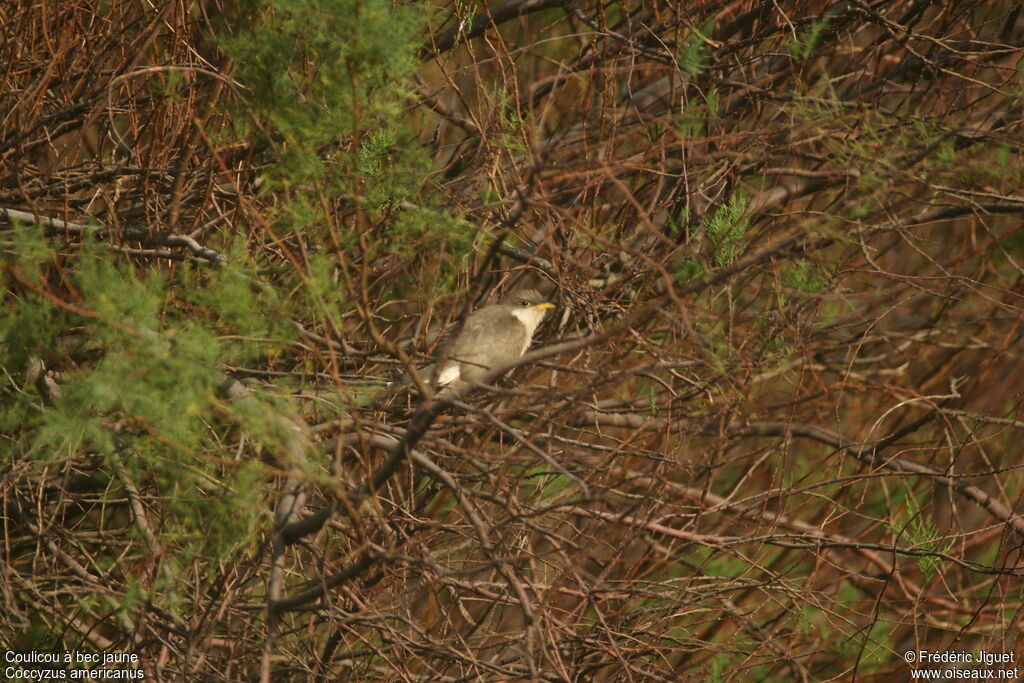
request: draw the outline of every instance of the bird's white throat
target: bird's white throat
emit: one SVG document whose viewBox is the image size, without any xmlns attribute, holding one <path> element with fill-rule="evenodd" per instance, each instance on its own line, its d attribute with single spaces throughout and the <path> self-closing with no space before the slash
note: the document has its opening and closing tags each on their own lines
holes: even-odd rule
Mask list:
<svg viewBox="0 0 1024 683">
<path fill-rule="evenodd" d="M 536 329 L 546 314 L 546 309 L 533 307 L 527 308 L 515 308 L 511 311 L 513 316 L 523 323 L 527 333 L 526 345 L 524 347 L 524 351 L 528 346 Z"/>
</svg>

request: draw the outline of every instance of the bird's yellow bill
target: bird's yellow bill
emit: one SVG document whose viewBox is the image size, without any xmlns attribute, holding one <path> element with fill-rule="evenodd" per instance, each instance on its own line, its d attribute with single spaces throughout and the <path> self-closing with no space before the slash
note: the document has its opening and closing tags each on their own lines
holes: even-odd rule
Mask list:
<svg viewBox="0 0 1024 683">
<path fill-rule="evenodd" d="M 534 305 L 534 308 L 541 310 L 553 309 L 555 306 L 554 304 L 546 302 Z"/>
</svg>

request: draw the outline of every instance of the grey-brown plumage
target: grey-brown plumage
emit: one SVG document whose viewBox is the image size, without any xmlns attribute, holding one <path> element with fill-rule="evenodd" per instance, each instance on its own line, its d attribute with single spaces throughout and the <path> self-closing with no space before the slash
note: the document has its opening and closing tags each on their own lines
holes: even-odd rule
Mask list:
<svg viewBox="0 0 1024 683">
<path fill-rule="evenodd" d="M 499 303 L 483 307 L 468 316 L 458 336 L 447 350 L 446 358 L 431 374 L 435 388 L 444 389 L 445 393 L 459 392 L 480 379 L 490 369 L 512 361 L 521 356 L 529 348 L 534 332 L 546 314 L 554 305 L 546 301 L 534 290 L 517 290 L 503 297 Z M 446 351 L 442 345 L 441 354 Z"/>
</svg>

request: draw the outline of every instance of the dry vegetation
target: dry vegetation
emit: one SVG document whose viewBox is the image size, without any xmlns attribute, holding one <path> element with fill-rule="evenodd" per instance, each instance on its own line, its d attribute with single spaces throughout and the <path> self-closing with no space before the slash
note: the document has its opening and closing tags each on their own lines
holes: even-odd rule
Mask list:
<svg viewBox="0 0 1024 683">
<path fill-rule="evenodd" d="M 215 0 L 14 1 L 0 6 L 0 225 L 3 254 L 2 502 L 0 643 L 4 648 L 136 652 L 151 681 L 319 680 L 568 681 L 719 680 L 907 680 L 906 650 L 1015 652 L 1022 657 L 1024 326 L 1024 17 L 1017 2 L 890 0 L 825 2 L 526 0 L 432 3 L 418 22 L 385 15 L 391 3 L 354 0 L 339 45 L 358 34 L 377 47 L 338 58 L 353 84 L 331 81 L 312 47 L 256 85 L 257 62 L 235 43 L 251 23 L 258 39 L 302 46 L 307 34 L 285 20 L 300 10 L 223 6 Z M 522 368 L 455 406 L 404 394 L 380 397 L 370 383 L 425 360 L 460 317 L 513 286 L 536 286 L 558 304 Z M 394 56 L 394 83 L 351 65 Z M 337 114 L 338 129 L 313 136 L 320 111 Z M 281 91 L 286 78 L 313 84 L 296 96 Z"/>
</svg>

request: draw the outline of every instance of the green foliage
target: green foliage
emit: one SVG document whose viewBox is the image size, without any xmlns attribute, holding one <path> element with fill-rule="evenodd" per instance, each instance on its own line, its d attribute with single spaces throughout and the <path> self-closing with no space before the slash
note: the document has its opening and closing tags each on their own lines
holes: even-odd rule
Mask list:
<svg viewBox="0 0 1024 683">
<path fill-rule="evenodd" d="M 295 330 L 287 321 L 288 315 L 300 315 L 303 311 L 302 305 L 286 297 L 274 286 L 252 275 L 253 264 L 245 264 L 246 258 L 240 253 L 236 258 L 229 258 L 229 265 L 214 271 L 187 270 L 180 278 L 178 293 L 189 304 L 193 317 L 202 314 L 201 322 L 204 328 L 219 335 L 231 336 L 230 343 L 221 343 L 218 358 L 220 363 L 243 364 L 275 355 L 295 338 Z M 332 288 L 331 294 L 337 296 L 337 288 Z"/>
<path fill-rule="evenodd" d="M 703 265 L 696 259 L 688 258 L 677 262 L 673 269 L 673 274 L 677 283 L 681 285 L 685 284 L 696 278 L 702 277 L 707 272 Z"/>
<path fill-rule="evenodd" d="M 790 42 L 789 49 L 790 53 L 795 60 L 799 61 L 803 61 L 812 55 L 830 21 L 830 17 L 826 16 L 822 16 L 815 20 L 797 37 Z"/>
<path fill-rule="evenodd" d="M 707 120 L 706 112 L 700 107 L 696 105 L 692 105 L 683 109 L 675 129 L 684 137 L 696 137 L 704 133 Z"/>
<path fill-rule="evenodd" d="M 709 118 L 717 118 L 719 115 L 719 92 L 717 88 L 713 87 L 708 89 L 704 95 L 706 105 Z"/>
<path fill-rule="evenodd" d="M 362 193 L 360 197 L 361 205 L 368 209 L 391 210 L 402 207 L 402 200 L 416 199 L 429 175 L 433 170 L 425 153 L 420 148 L 415 138 L 407 128 L 397 125 L 380 127 L 367 134 L 355 152 L 354 168 L 349 178 L 342 178 L 341 187 L 350 186 L 357 180 Z M 340 163 L 345 160 L 339 154 L 335 159 Z"/>
<path fill-rule="evenodd" d="M 936 151 L 936 157 L 947 165 L 951 165 L 957 162 L 957 155 L 955 141 L 952 139 L 947 138 L 939 145 Z"/>
<path fill-rule="evenodd" d="M 692 77 L 697 77 L 707 64 L 707 57 L 705 50 L 706 45 L 703 38 L 707 37 L 713 30 L 714 26 L 713 20 L 708 20 L 701 28 L 699 32 L 693 31 L 683 43 L 677 59 L 679 67 Z"/>
<path fill-rule="evenodd" d="M 7 294 L 6 287 L 0 291 L 0 303 L 4 304 L 0 312 L 0 338 L 4 342 L 0 349 L 4 367 L 20 369 L 25 367 L 32 356 L 44 356 L 47 350 L 53 348 L 58 330 L 53 322 L 58 315 L 57 307 L 50 301 L 42 298 L 35 298 L 30 305 Z M 50 255 L 49 250 L 45 249 L 37 236 L 33 239 L 24 239 L 29 228 L 15 227 L 18 258 L 14 267 L 28 281 L 38 286 L 42 282 L 41 265 Z M 0 410 L 0 425 L 5 417 Z"/>
<path fill-rule="evenodd" d="M 890 530 L 899 537 L 906 539 L 906 544 L 911 548 L 925 551 L 929 553 L 946 554 L 953 548 L 956 542 L 955 538 L 944 538 L 938 531 L 931 517 L 918 503 L 912 492 L 908 491 L 902 513 L 891 523 L 886 523 Z M 944 563 L 941 558 L 930 554 L 915 557 L 924 583 L 928 583 Z"/>
<path fill-rule="evenodd" d="M 711 669 L 709 675 L 709 682 L 718 683 L 731 679 L 728 675 L 734 665 L 734 658 L 726 653 L 717 653 L 711 663 Z"/>
<path fill-rule="evenodd" d="M 411 99 L 404 82 L 416 65 L 415 55 L 425 23 L 424 7 L 415 3 L 395 3 L 390 0 L 246 0 L 238 20 L 244 27 L 220 43 L 237 65 L 237 78 L 245 87 L 237 127 L 238 136 L 262 145 L 274 161 L 265 172 L 265 190 L 280 195 L 272 214 L 275 232 L 299 234 L 347 249 L 357 245 L 355 226 L 340 224 L 332 208 L 338 201 L 358 204 L 368 223 L 388 229 L 376 230 L 368 246 L 374 259 L 386 253 L 408 256 L 437 253 L 463 254 L 472 246 L 473 226 L 451 220 L 432 198 L 427 180 L 433 171 L 430 159 L 399 114 Z M 454 277 L 450 269 L 441 273 L 443 278 Z"/>
<path fill-rule="evenodd" d="M 894 624 L 881 618 L 876 618 L 864 632 L 860 632 L 850 637 L 841 637 L 833 639 L 831 649 L 840 656 L 858 662 L 858 670 L 868 674 L 872 673 L 882 668 L 894 658 L 892 642 L 890 636 Z"/>
<path fill-rule="evenodd" d="M 169 507 L 176 512 L 177 527 L 173 531 L 179 542 L 178 561 L 185 565 L 190 558 L 198 556 L 210 556 L 217 561 L 226 561 L 240 551 L 252 551 L 269 517 L 267 501 L 273 489 L 260 462 L 247 461 L 221 474 L 217 488 L 189 486 L 179 478 L 174 496 L 168 499 Z M 196 519 L 191 510 L 203 510 L 202 520 Z"/>
<path fill-rule="evenodd" d="M 802 636 L 806 638 L 815 635 L 819 636 L 822 629 L 822 611 L 816 607 L 809 605 L 803 605 L 798 614 L 798 628 Z"/>
<path fill-rule="evenodd" d="M 728 578 L 739 578 L 751 573 L 751 565 L 744 559 L 713 548 L 705 548 L 701 547 L 692 562 L 699 567 L 701 573 L 709 577 Z"/>
<path fill-rule="evenodd" d="M 144 588 L 136 577 L 130 577 L 127 581 L 126 589 L 123 597 L 121 601 L 121 609 L 129 613 L 137 606 L 145 603 L 148 597 Z"/>
<path fill-rule="evenodd" d="M 112 414 L 120 413 L 189 447 L 195 442 L 180 418 L 184 413 L 193 414 L 199 395 L 206 390 L 216 357 L 216 344 L 207 333 L 186 323 L 183 330 L 161 331 L 161 283 L 159 275 L 135 277 L 129 268 L 118 267 L 97 249 L 90 249 L 71 279 L 84 300 L 77 306 L 93 316 L 83 316 L 42 306 L 49 315 L 39 316 L 40 297 L 28 296 L 4 308 L 2 324 L 14 349 L 33 349 L 33 343 L 23 343 L 16 330 L 37 330 L 41 339 L 54 340 L 73 331 L 89 338 L 101 355 L 96 363 L 83 365 L 66 379 L 62 400 L 43 412 L 38 404 L 19 402 L 4 413 L 12 420 L 4 419 L 4 429 L 20 431 L 26 435 L 25 447 L 44 459 L 62 459 L 87 446 L 108 450 L 112 447 L 111 430 L 102 423 Z M 26 356 L 15 354 L 7 361 L 19 364 L 11 369 L 21 373 Z"/>
<path fill-rule="evenodd" d="M 718 207 L 704 222 L 704 231 L 712 250 L 712 258 L 715 264 L 721 266 L 730 264 L 741 252 L 740 243 L 749 228 L 750 220 L 745 214 L 747 203 L 746 197 L 739 192 L 730 197 L 728 201 Z"/>
<path fill-rule="evenodd" d="M 666 223 L 666 230 L 667 234 L 678 241 L 682 241 L 685 237 L 685 227 L 688 216 L 688 210 L 684 209 L 682 213 L 678 215 L 671 213 L 667 216 Z"/>
<path fill-rule="evenodd" d="M 786 305 L 788 298 L 787 290 L 809 294 L 821 293 L 827 287 L 827 280 L 809 259 L 798 259 L 786 267 L 782 274 L 781 283 L 782 289 L 778 294 L 780 306 Z"/>
<path fill-rule="evenodd" d="M 813 266 L 809 260 L 805 259 L 800 259 L 795 261 L 787 267 L 783 274 L 782 281 L 783 286 L 790 289 L 794 289 L 802 291 L 808 291 L 806 288 L 811 280 L 811 274 Z M 819 291 L 816 288 L 809 291 Z"/>
<path fill-rule="evenodd" d="M 307 162 L 314 162 L 313 146 L 366 127 L 372 117 L 396 111 L 395 86 L 415 66 L 411 46 L 422 29 L 422 17 L 414 4 L 401 9 L 388 0 L 246 0 L 240 3 L 240 21 L 248 26 L 221 43 L 237 64 L 237 78 L 247 87 L 246 110 L 271 126 L 277 140 L 288 144 L 284 157 L 303 156 Z"/>
<path fill-rule="evenodd" d="M 706 121 L 706 117 L 703 111 L 699 107 L 691 106 L 683 109 L 676 127 L 677 131 L 684 137 L 695 137 L 703 133 Z"/>
<path fill-rule="evenodd" d="M 576 239 L 576 248 L 585 249 L 598 253 L 604 251 L 607 247 L 607 243 L 599 237 L 608 231 L 607 226 L 595 226 L 591 229 L 584 226 L 572 226 L 572 232 Z"/>
<path fill-rule="evenodd" d="M 658 387 L 651 381 L 641 378 L 637 383 L 636 389 L 638 398 L 644 398 L 648 405 L 648 410 L 652 417 L 657 417 L 659 412 L 658 397 Z"/>
<path fill-rule="evenodd" d="M 545 501 L 560 497 L 563 491 L 567 488 L 576 485 L 574 481 L 568 477 L 562 474 L 549 474 L 546 481 L 542 486 L 540 493 L 540 499 Z"/>
<path fill-rule="evenodd" d="M 413 208 L 402 212 L 396 217 L 392 235 L 395 245 L 421 245 L 428 239 L 434 241 L 434 249 L 443 249 L 453 256 L 461 256 L 468 253 L 472 248 L 476 234 L 475 227 L 465 221 L 454 218 L 443 211 L 424 208 Z M 454 258 L 447 261 L 454 262 Z"/>
<path fill-rule="evenodd" d="M 693 137 L 705 134 L 709 122 L 718 116 L 719 102 L 719 93 L 717 88 L 710 88 L 705 93 L 701 92 L 704 102 L 694 101 L 688 102 L 682 111 L 675 129 L 684 137 Z"/>
<path fill-rule="evenodd" d="M 482 206 L 492 208 L 500 205 L 503 201 L 499 190 L 491 185 L 481 185 L 480 193 L 478 200 Z"/>
<path fill-rule="evenodd" d="M 294 333 L 265 313 L 275 300 L 272 289 L 258 286 L 234 266 L 207 272 L 185 269 L 173 280 L 158 270 L 139 270 L 99 244 L 85 243 L 65 270 L 68 291 L 75 293 L 70 305 L 58 306 L 32 291 L 6 301 L 0 313 L 0 328 L 12 351 L 3 358 L 7 376 L 23 376 L 30 355 L 70 358 L 59 376 L 61 395 L 44 402 L 35 390 L 0 392 L 0 422 L 12 455 L 32 457 L 42 465 L 77 462 L 84 456 L 101 455 L 109 472 L 121 467 L 139 489 L 152 485 L 163 501 L 159 542 L 173 551 L 177 563 L 198 555 L 222 558 L 251 543 L 265 513 L 264 497 L 257 493 L 265 475 L 259 462 L 224 467 L 208 454 L 217 453 L 228 425 L 211 422 L 217 406 L 214 388 L 221 378 L 219 363 L 248 361 L 275 348 L 268 337 L 286 341 Z M 37 267 L 40 260 L 53 260 L 39 231 L 23 234 L 24 250 L 14 258 L 14 267 L 34 278 L 41 289 L 52 287 L 53 274 Z M 115 572 L 123 560 L 98 554 L 95 565 Z M 114 477 L 106 493 L 111 500 L 124 500 L 125 490 Z M 138 585 L 129 579 L 129 590 L 122 608 L 131 609 Z M 171 588 L 177 579 L 161 574 L 154 580 Z M 208 484 L 219 481 L 222 488 L 211 495 Z"/>
<path fill-rule="evenodd" d="M 13 230 L 15 252 L 18 256 L 18 267 L 27 279 L 34 283 L 39 283 L 41 278 L 41 269 L 43 265 L 54 257 L 55 251 L 51 245 L 40 239 L 38 227 L 34 225 L 26 225 L 15 219 L 12 224 Z"/>
<path fill-rule="evenodd" d="M 370 181 L 383 181 L 386 169 L 383 156 L 394 152 L 403 131 L 387 124 L 406 98 L 399 85 L 414 67 L 412 48 L 423 24 L 415 5 L 400 9 L 387 0 L 317 0 L 308 3 L 291 0 L 249 0 L 242 4 L 244 29 L 221 41 L 223 49 L 234 58 L 237 68 L 236 78 L 245 86 L 241 123 L 251 118 L 259 123 L 258 130 L 267 132 L 277 162 L 267 171 L 271 187 L 293 188 L 305 183 L 327 184 L 328 190 L 344 181 L 359 183 L 360 173 L 367 173 Z M 326 163 L 319 153 L 320 147 L 343 136 L 359 135 L 370 130 L 353 153 L 340 153 Z M 253 132 L 241 126 L 238 134 L 249 139 Z"/>
</svg>

